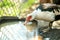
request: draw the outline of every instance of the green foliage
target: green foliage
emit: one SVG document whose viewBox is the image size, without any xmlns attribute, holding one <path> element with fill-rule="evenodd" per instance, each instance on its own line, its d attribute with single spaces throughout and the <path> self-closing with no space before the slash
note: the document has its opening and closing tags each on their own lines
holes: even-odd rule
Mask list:
<svg viewBox="0 0 60 40">
<path fill-rule="evenodd" d="M 28 2 L 21 4 L 22 10 L 26 9 L 27 8 L 31 7 L 31 5 L 36 1 L 34 0 L 28 0 Z"/>
<path fill-rule="evenodd" d="M 14 3 L 13 3 L 9 0 L 4 0 L 0 2 L 0 7 L 4 7 L 9 6 L 10 7 L 14 5 Z"/>
<path fill-rule="evenodd" d="M 9 0 L 2 0 L 0 3 L 0 17 L 3 16 L 11 16 L 9 15 L 13 14 L 14 10 L 13 12 L 11 11 L 16 9 L 11 9 L 12 6 L 12 8 L 16 5 L 14 3 Z M 10 14 L 9 12 L 10 9 Z M 14 12 L 14 14 L 15 14 L 15 13 Z"/>
<path fill-rule="evenodd" d="M 29 0 L 26 2 L 22 4 L 17 4 L 16 6 L 16 3 L 12 2 L 9 0 L 2 0 L 0 3 L 0 17 L 3 16 L 18 16 L 16 15 L 21 14 L 19 13 L 25 9 L 29 8 L 34 2 L 36 0 Z M 18 1 L 18 3 L 19 3 L 19 2 Z M 18 6 L 17 7 L 17 5 L 18 5 Z"/>
</svg>

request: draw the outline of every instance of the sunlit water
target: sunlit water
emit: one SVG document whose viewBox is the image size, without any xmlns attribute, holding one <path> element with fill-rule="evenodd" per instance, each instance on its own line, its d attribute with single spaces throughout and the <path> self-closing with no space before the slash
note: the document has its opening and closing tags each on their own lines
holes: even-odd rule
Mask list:
<svg viewBox="0 0 60 40">
<path fill-rule="evenodd" d="M 37 29 L 31 31 L 31 32 L 27 30 L 26 26 L 24 26 L 22 22 L 7 22 L 9 23 L 4 23 L 0 25 L 1 29 L 0 27 L 0 40 L 32 40 L 33 37 L 36 36 L 35 40 L 38 40 L 37 36 L 38 34 Z"/>
</svg>

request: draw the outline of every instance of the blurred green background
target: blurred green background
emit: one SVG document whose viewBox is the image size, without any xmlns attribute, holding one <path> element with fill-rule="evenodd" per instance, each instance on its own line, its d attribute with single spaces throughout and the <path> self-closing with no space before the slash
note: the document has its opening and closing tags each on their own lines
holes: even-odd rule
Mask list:
<svg viewBox="0 0 60 40">
<path fill-rule="evenodd" d="M 17 16 L 21 14 L 21 11 L 23 11 L 31 6 L 35 1 L 36 0 L 25 0 L 23 1 L 25 2 L 20 2 L 24 0 L 2 0 L 1 0 L 0 3 L 0 17 L 5 16 Z"/>
</svg>

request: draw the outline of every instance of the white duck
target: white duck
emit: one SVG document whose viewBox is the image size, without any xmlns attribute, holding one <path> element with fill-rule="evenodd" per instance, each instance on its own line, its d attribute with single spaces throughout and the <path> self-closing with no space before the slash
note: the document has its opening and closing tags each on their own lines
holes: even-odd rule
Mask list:
<svg viewBox="0 0 60 40">
<path fill-rule="evenodd" d="M 30 14 L 28 14 L 26 20 L 24 24 L 26 24 L 30 21 L 33 20 L 37 20 L 38 22 L 38 27 L 41 27 L 39 28 L 44 27 L 48 27 L 50 22 L 55 20 L 55 16 L 57 15 L 53 12 L 53 9 L 52 11 L 48 10 L 43 11 L 38 7 L 39 8 L 35 10 Z M 48 8 L 53 8 L 51 7 L 56 6 L 56 4 L 52 4 L 46 3 L 48 4 L 42 4 L 44 5 L 43 8 L 45 5 L 45 9 Z M 47 7 L 47 5 L 48 5 L 48 6 Z"/>
<path fill-rule="evenodd" d="M 26 19 L 25 24 L 29 21 L 34 20 L 34 19 L 37 20 L 42 20 L 50 22 L 54 20 L 55 20 L 55 13 L 54 15 L 53 11 L 50 11 L 46 10 L 48 11 L 43 11 L 39 8 L 35 10 L 30 14 L 28 14 Z M 51 4 L 46 4 L 50 7 L 50 5 L 51 5 L 52 8 L 52 5 Z M 43 4 L 47 7 L 45 8 L 48 8 L 45 4 Z M 53 7 L 54 6 L 56 5 L 53 5 Z M 44 10 L 45 10 L 45 9 L 44 8 Z"/>
</svg>

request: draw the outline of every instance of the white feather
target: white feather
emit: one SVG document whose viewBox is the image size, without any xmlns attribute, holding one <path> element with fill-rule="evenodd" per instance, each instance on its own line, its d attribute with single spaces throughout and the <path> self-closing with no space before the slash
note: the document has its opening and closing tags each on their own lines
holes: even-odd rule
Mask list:
<svg viewBox="0 0 60 40">
<path fill-rule="evenodd" d="M 60 29 L 60 20 L 56 21 L 54 21 L 52 25 L 52 29 Z"/>
<path fill-rule="evenodd" d="M 49 26 L 49 22 L 41 20 L 37 20 L 38 22 L 38 28 L 47 27 Z"/>
<path fill-rule="evenodd" d="M 32 18 L 31 20 L 35 19 L 40 20 L 42 20 L 49 21 L 49 22 L 54 20 L 55 18 L 55 14 L 52 12 L 46 11 L 42 11 L 39 9 L 32 12 L 32 13 L 27 16 L 30 16 L 31 14 Z"/>
<path fill-rule="evenodd" d="M 53 12 L 45 11 L 40 11 L 38 14 L 37 12 L 36 19 L 48 21 L 53 21 L 55 17 L 55 14 Z"/>
</svg>

